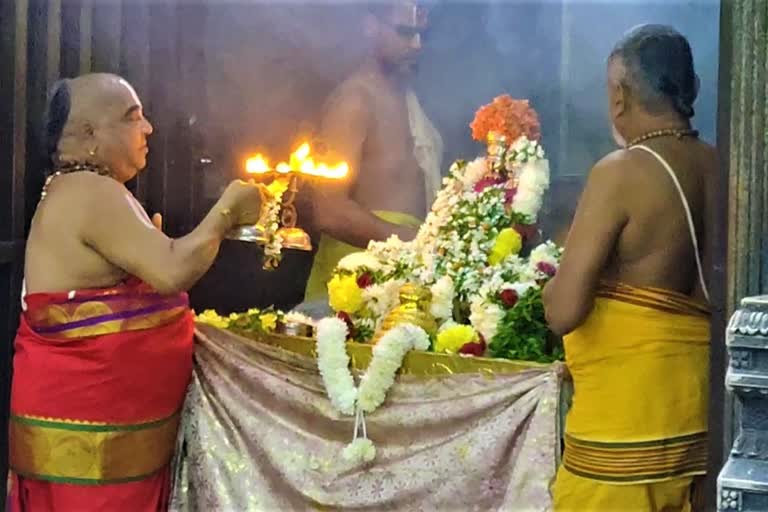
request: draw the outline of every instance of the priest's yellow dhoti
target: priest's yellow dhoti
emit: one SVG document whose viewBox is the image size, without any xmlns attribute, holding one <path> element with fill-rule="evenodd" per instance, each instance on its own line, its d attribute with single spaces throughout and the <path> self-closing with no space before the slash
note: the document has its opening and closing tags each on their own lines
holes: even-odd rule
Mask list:
<svg viewBox="0 0 768 512">
<path fill-rule="evenodd" d="M 593 310 L 583 325 L 565 338 L 566 360 L 574 382 L 573 404 L 567 418 L 564 459 L 553 488 L 556 511 L 634 511 L 689 510 L 690 487 L 694 476 L 705 474 L 707 454 L 707 418 L 710 332 L 707 307 L 681 294 L 667 290 L 603 284 L 599 289 Z"/>
<path fill-rule="evenodd" d="M 305 293 L 305 301 L 310 302 L 327 298 L 327 284 L 331 278 L 333 270 L 341 259 L 346 255 L 363 250 L 363 249 L 342 242 L 326 235 L 322 235 L 317 252 L 314 258 L 313 264 Z M 387 211 L 373 211 L 372 213 L 382 220 L 401 226 L 418 227 L 423 221 L 406 213 Z"/>
</svg>

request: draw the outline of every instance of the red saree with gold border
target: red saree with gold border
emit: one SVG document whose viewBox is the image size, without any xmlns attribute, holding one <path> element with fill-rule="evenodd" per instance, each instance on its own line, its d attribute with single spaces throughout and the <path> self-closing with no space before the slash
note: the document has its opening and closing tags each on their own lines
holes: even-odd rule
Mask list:
<svg viewBox="0 0 768 512">
<path fill-rule="evenodd" d="M 194 325 L 186 294 L 162 296 L 143 283 L 133 280 L 112 288 L 60 293 L 39 293 L 26 296 L 27 307 L 16 335 L 9 433 L 12 477 L 11 503 L 13 510 L 128 510 L 135 511 L 166 510 L 170 480 L 168 466 L 174 451 L 180 411 L 191 375 Z"/>
</svg>

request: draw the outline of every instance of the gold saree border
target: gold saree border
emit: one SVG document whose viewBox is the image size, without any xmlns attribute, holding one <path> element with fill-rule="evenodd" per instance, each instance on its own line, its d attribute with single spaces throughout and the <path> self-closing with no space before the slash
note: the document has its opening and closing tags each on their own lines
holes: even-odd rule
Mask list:
<svg viewBox="0 0 768 512">
<path fill-rule="evenodd" d="M 170 301 L 166 301 L 171 305 L 160 304 L 156 306 L 161 310 L 143 313 L 140 309 L 136 311 L 123 311 L 113 312 L 106 302 L 90 301 L 83 303 L 76 307 L 72 313 L 68 313 L 65 307 L 60 305 L 51 305 L 38 311 L 35 318 L 29 317 L 30 325 L 35 332 L 48 338 L 64 342 L 78 341 L 84 338 L 94 337 L 155 328 L 166 325 L 184 316 L 188 310 L 188 306 L 181 304 L 175 305 Z M 55 319 L 46 325 L 36 326 L 34 322 L 40 318 Z M 56 332 L 44 332 L 45 329 L 57 328 Z M 74 327 L 66 327 L 67 323 Z"/>
<path fill-rule="evenodd" d="M 631 484 L 649 483 L 677 477 L 698 475 L 706 473 L 708 442 L 707 431 L 692 434 L 655 440 L 632 442 L 602 442 L 582 440 L 566 434 L 563 465 L 570 473 L 585 478 L 607 482 Z"/>
<path fill-rule="evenodd" d="M 708 306 L 678 292 L 654 287 L 636 287 L 622 283 L 602 281 L 596 293 L 597 297 L 614 300 L 663 312 L 679 315 L 688 315 L 706 318 L 710 317 L 710 310 Z"/>
<path fill-rule="evenodd" d="M 430 352 L 410 351 L 406 356 L 401 367 L 399 374 L 421 377 L 432 377 L 459 374 L 480 374 L 490 377 L 499 374 L 511 374 L 529 370 L 549 370 L 553 365 L 539 363 L 478 357 L 464 357 L 457 355 Z M 274 333 L 267 334 L 245 331 L 233 331 L 238 335 L 260 343 L 265 343 L 310 358 L 317 358 L 316 341 L 312 338 L 292 336 Z M 348 342 L 346 346 L 353 369 L 360 371 L 366 370 L 372 359 L 373 345 L 353 342 Z"/>
<path fill-rule="evenodd" d="M 9 425 L 11 469 L 20 476 L 47 481 L 83 485 L 96 485 L 137 481 L 150 477 L 169 463 L 173 455 L 181 413 L 177 412 L 170 416 L 159 420 L 135 424 L 111 424 L 63 419 L 54 419 L 20 415 L 11 415 Z"/>
</svg>

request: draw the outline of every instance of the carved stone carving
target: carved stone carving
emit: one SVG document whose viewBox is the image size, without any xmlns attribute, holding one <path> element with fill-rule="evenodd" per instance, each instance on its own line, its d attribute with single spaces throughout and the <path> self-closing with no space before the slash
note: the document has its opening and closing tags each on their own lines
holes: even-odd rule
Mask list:
<svg viewBox="0 0 768 512">
<path fill-rule="evenodd" d="M 739 491 L 728 489 L 722 489 L 718 496 L 718 510 L 728 511 L 733 510 L 738 511 L 742 511 L 742 493 Z"/>
<path fill-rule="evenodd" d="M 738 435 L 731 449 L 729 458 L 718 478 L 718 511 L 768 511 L 768 296 L 745 298 L 739 310 L 733 315 L 727 329 L 726 338 L 729 356 L 729 364 L 726 380 L 727 387 L 733 392 L 741 410 L 737 428 Z"/>
</svg>

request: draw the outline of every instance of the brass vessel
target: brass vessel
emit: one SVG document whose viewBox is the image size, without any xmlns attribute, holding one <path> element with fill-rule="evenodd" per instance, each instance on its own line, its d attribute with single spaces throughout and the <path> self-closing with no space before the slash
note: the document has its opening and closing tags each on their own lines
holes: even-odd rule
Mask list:
<svg viewBox="0 0 768 512">
<path fill-rule="evenodd" d="M 399 305 L 392 309 L 386 316 L 372 339 L 371 343 L 376 344 L 390 330 L 400 324 L 409 323 L 422 328 L 431 337 L 436 333 L 437 325 L 435 320 L 430 311 L 432 296 L 428 288 L 409 283 L 405 283 L 399 290 Z"/>
<path fill-rule="evenodd" d="M 257 224 L 255 225 L 248 225 L 238 226 L 232 229 L 225 237 L 227 239 L 264 245 L 266 242 L 263 226 Z"/>
<path fill-rule="evenodd" d="M 312 245 L 309 235 L 302 229 L 294 226 L 295 227 L 283 227 L 279 228 L 277 233 L 282 237 L 282 248 L 289 249 L 305 251 L 312 251 Z"/>
</svg>

